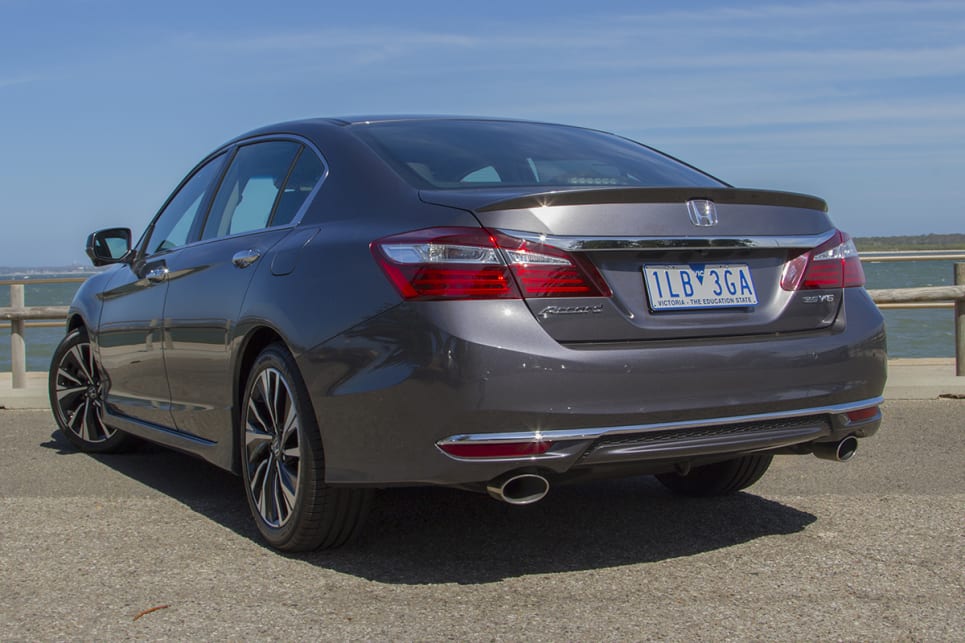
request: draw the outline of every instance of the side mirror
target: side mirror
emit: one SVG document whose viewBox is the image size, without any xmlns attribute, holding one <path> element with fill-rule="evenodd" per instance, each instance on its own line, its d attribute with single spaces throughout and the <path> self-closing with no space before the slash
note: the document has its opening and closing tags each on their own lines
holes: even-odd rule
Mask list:
<svg viewBox="0 0 965 643">
<path fill-rule="evenodd" d="M 123 262 L 131 250 L 132 234 L 129 228 L 109 228 L 92 233 L 88 238 L 86 244 L 86 252 L 95 267 Z"/>
</svg>

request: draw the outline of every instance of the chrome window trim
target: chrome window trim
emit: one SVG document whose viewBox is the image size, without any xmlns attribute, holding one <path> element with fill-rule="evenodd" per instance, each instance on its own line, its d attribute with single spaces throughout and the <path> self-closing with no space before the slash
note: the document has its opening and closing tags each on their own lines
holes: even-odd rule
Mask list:
<svg viewBox="0 0 965 643">
<path fill-rule="evenodd" d="M 513 457 L 483 458 L 451 456 L 442 449 L 443 445 L 464 444 L 492 444 L 547 441 L 552 442 L 562 442 L 582 440 L 593 440 L 604 437 L 670 430 L 694 429 L 712 426 L 772 421 L 813 415 L 840 414 L 880 405 L 885 401 L 882 396 L 854 402 L 767 413 L 666 422 L 625 426 L 556 430 L 454 435 L 437 442 L 436 446 L 450 458 L 462 461 L 527 461 L 565 457 L 569 454 L 551 453 Z"/>
<path fill-rule="evenodd" d="M 192 169 L 168 196 L 164 203 L 154 216 L 148 226 L 148 230 L 152 227 L 172 199 L 188 181 L 207 163 L 221 154 L 228 154 L 227 162 L 218 178 L 213 198 L 217 195 L 224 177 L 234 159 L 234 153 L 243 146 L 270 141 L 289 141 L 299 143 L 316 154 L 323 166 L 323 171 L 319 179 L 291 220 L 288 224 L 254 229 L 223 236 L 218 236 L 207 239 L 197 239 L 180 246 L 148 255 L 138 253 L 142 260 L 148 261 L 185 248 L 197 247 L 227 239 L 277 230 L 292 229 L 299 225 L 315 197 L 330 174 L 330 167 L 326 158 L 312 141 L 300 135 L 287 133 L 264 134 L 231 142 L 210 153 Z M 145 231 L 134 248 L 139 249 L 144 238 Z M 205 212 L 206 219 L 210 212 Z"/>
<path fill-rule="evenodd" d="M 509 229 L 497 229 L 501 233 L 530 242 L 547 245 L 566 251 L 666 250 L 725 249 L 766 248 L 796 248 L 807 249 L 817 247 L 832 238 L 836 232 L 834 229 L 813 235 L 729 237 L 645 237 L 585 237 L 550 235 Z"/>
</svg>

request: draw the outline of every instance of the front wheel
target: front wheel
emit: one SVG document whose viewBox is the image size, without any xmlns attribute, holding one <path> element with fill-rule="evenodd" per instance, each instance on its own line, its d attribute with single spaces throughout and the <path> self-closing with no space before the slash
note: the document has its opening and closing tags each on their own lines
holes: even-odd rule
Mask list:
<svg viewBox="0 0 965 643">
<path fill-rule="evenodd" d="M 772 454 L 752 454 L 703 466 L 694 467 L 685 475 L 674 473 L 660 474 L 655 477 L 666 487 L 675 493 L 691 496 L 717 496 L 735 493 L 752 485 L 764 475 L 772 460 Z"/>
<path fill-rule="evenodd" d="M 240 442 L 242 470 L 248 503 L 260 533 L 271 546 L 284 551 L 303 551 L 340 546 L 355 536 L 366 516 L 371 499 L 371 490 L 327 486 L 324 481 L 324 460 L 320 434 L 305 386 L 293 358 L 283 345 L 273 344 L 262 351 L 255 362 L 246 383 L 240 418 L 242 438 Z"/>
<path fill-rule="evenodd" d="M 106 385 L 85 329 L 77 328 L 68 333 L 55 350 L 49 371 L 48 388 L 50 404 L 55 420 L 64 436 L 82 451 L 94 453 L 105 453 L 121 451 L 132 445 L 132 437 L 106 424 L 104 418 Z"/>
</svg>

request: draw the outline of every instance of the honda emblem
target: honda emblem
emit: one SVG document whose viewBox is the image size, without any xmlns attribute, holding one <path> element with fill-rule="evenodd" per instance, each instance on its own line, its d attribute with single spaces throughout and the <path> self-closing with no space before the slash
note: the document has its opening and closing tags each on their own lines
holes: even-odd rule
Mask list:
<svg viewBox="0 0 965 643">
<path fill-rule="evenodd" d="M 691 222 L 696 226 L 701 227 L 709 227 L 718 224 L 718 217 L 716 207 L 713 201 L 702 199 L 695 199 L 687 202 L 687 207 Z"/>
</svg>

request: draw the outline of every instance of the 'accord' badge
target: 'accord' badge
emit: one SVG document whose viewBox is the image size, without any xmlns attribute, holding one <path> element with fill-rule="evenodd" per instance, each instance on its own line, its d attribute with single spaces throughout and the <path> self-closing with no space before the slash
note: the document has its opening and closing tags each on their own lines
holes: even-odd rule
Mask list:
<svg viewBox="0 0 965 643">
<path fill-rule="evenodd" d="M 545 319 L 551 315 L 597 314 L 603 313 L 603 305 L 581 306 L 558 306 L 552 305 L 544 308 L 537 314 Z"/>
<path fill-rule="evenodd" d="M 696 226 L 701 227 L 708 227 L 716 225 L 718 221 L 717 209 L 713 201 L 701 199 L 695 199 L 687 202 L 688 210 L 691 222 Z"/>
</svg>

